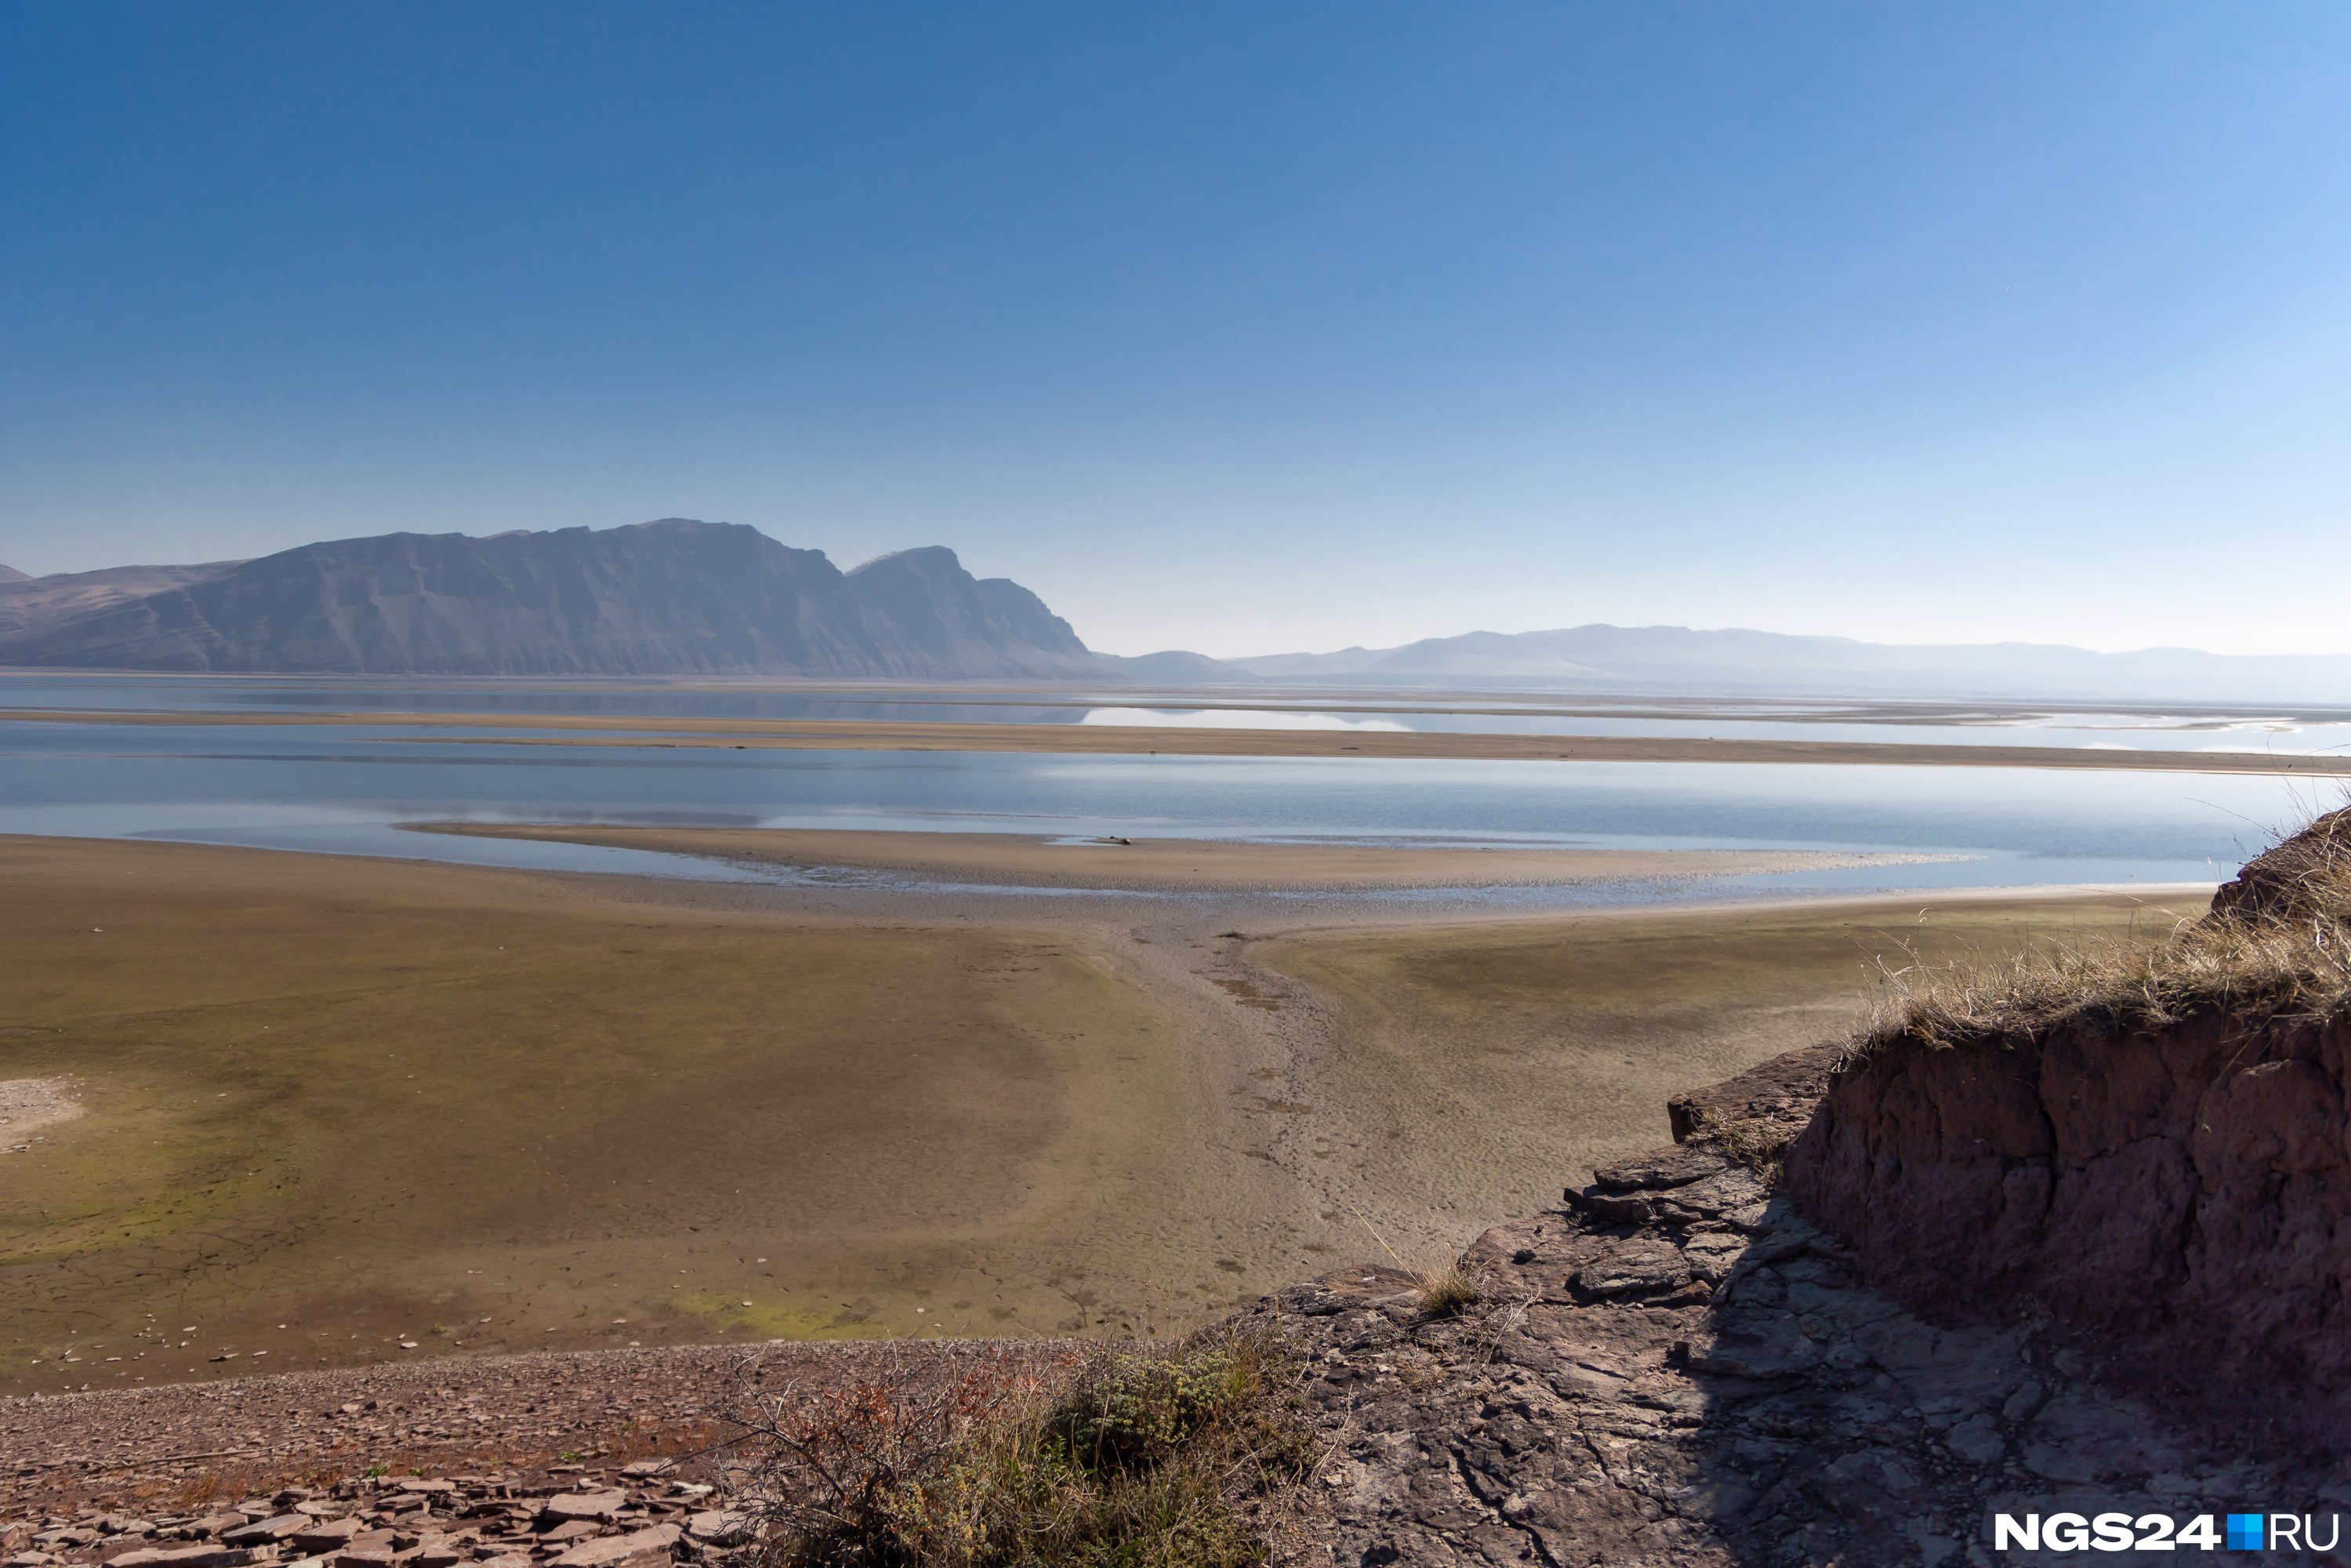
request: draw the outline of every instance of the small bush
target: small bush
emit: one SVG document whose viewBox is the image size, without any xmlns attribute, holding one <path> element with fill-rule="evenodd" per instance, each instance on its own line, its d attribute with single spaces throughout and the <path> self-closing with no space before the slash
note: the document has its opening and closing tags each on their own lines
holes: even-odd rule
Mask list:
<svg viewBox="0 0 2351 1568">
<path fill-rule="evenodd" d="M 1214 1333 L 1167 1348 L 1099 1351 L 1069 1368 L 1058 1389 L 987 1355 L 938 1360 L 893 1382 L 794 1399 L 789 1392 L 767 1398 L 741 1420 L 757 1457 L 747 1500 L 778 1529 L 771 1561 L 801 1568 L 1231 1568 L 1265 1561 L 1265 1548 L 1239 1512 L 1242 1501 L 1304 1471 L 1312 1461 L 1310 1434 L 1277 1360 L 1259 1341 Z"/>
</svg>

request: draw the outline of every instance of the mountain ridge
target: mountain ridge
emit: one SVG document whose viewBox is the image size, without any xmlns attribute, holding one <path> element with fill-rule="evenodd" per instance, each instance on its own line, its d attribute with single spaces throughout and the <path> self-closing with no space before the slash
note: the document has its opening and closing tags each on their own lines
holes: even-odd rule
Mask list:
<svg viewBox="0 0 2351 1568">
<path fill-rule="evenodd" d="M 771 674 L 862 678 L 1117 678 L 1037 596 L 1008 580 L 976 580 L 944 546 L 893 552 L 844 574 L 819 550 L 794 549 L 743 525 L 670 518 L 599 531 L 582 528 L 489 536 L 399 533 L 308 544 L 0 634 L 0 663 L 23 665 L 266 673 L 496 674 Z"/>
<path fill-rule="evenodd" d="M 1033 592 L 1008 579 L 977 579 L 943 546 L 892 552 L 842 572 L 820 550 L 793 549 L 746 526 L 671 517 L 610 529 L 513 530 L 486 537 L 406 532 L 313 543 L 252 560 L 117 568 L 0 581 L 0 665 L 265 673 L 770 676 L 880 679 L 998 678 L 1201 687 L 1285 685 L 1741 695 L 2351 704 L 2351 655 L 2227 655 L 2168 645 L 2113 653 L 2040 643 L 1895 644 L 1741 629 L 1597 623 L 1517 633 L 1479 631 L 1385 647 L 1214 658 L 1181 649 L 1123 656 L 1093 651 Z"/>
</svg>

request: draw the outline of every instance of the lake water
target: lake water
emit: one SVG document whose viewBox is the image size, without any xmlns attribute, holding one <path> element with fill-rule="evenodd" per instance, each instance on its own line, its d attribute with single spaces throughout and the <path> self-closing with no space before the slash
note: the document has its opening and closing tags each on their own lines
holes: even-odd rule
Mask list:
<svg viewBox="0 0 2351 1568">
<path fill-rule="evenodd" d="M 168 839 L 508 865 L 709 876 L 750 876 L 704 862 L 631 852 L 407 833 L 392 824 L 425 819 L 1019 832 L 1042 834 L 1625 848 L 1835 850 L 1954 857 L 1924 863 L 1728 880 L 1701 891 L 1843 890 L 2214 881 L 2308 814 L 2342 803 L 2335 785 L 2265 778 L 1907 767 L 1147 757 L 464 746 L 394 740 L 368 727 L 144 727 L 0 722 L 0 831 Z M 1600 894 L 1550 891 L 1473 896 L 1572 904 Z"/>
<path fill-rule="evenodd" d="M 1485 698 L 1276 691 L 1192 700 L 1081 686 L 1029 695 L 984 689 L 899 687 L 845 692 L 718 684 L 390 680 L 312 677 L 64 676 L 20 673 L 0 675 L 0 708 L 199 712 L 510 714 L 542 718 L 566 716 L 1182 726 L 1227 728 L 1290 728 L 1967 745 L 2014 745 L 2317 754 L 2351 750 L 2351 711 L 2059 712 L 2022 706 L 1764 700 L 1617 702 L 1536 695 Z"/>
</svg>

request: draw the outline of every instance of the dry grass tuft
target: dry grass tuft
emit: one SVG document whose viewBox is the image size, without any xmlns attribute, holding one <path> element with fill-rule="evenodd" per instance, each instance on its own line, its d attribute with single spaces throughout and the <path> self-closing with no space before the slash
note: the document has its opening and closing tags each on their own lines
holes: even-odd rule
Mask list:
<svg viewBox="0 0 2351 1568">
<path fill-rule="evenodd" d="M 1482 1299 L 1483 1293 L 1479 1281 L 1463 1267 L 1458 1256 L 1429 1257 L 1425 1253 L 1410 1263 L 1395 1250 L 1362 1213 L 1350 1204 L 1346 1206 L 1395 1265 L 1413 1281 L 1419 1313 L 1429 1318 L 1451 1315 Z"/>
<path fill-rule="evenodd" d="M 1431 1318 L 1453 1315 L 1481 1300 L 1484 1294 L 1477 1280 L 1457 1260 L 1414 1272 L 1418 1290 L 1417 1307 L 1423 1316 Z"/>
<path fill-rule="evenodd" d="M 1264 1546 L 1242 1512 L 1249 1501 L 1304 1472 L 1312 1460 L 1311 1438 L 1285 1370 L 1266 1343 L 1222 1330 L 1167 1347 L 1097 1350 L 1049 1383 L 1004 1360 L 939 1349 L 891 1382 L 798 1397 L 791 1389 L 757 1398 L 737 1420 L 750 1473 L 740 1495 L 775 1531 L 770 1562 L 793 1568 L 1059 1568 L 1111 1563 L 1135 1568 L 1230 1568 L 1265 1561 Z"/>
<path fill-rule="evenodd" d="M 2062 945 L 2022 952 L 1999 962 L 1931 967 L 1918 963 L 1883 971 L 1893 996 L 1855 1043 L 1861 1052 L 1909 1042 L 1934 1050 L 1973 1041 L 2020 1042 L 2062 1028 L 2086 1028 L 2110 1036 L 2163 1029 L 2200 1017 L 2247 1017 L 2325 1021 L 2351 1012 L 2351 809 L 2328 813 L 2258 858 L 2214 900 L 2213 913 L 2200 921 L 2178 920 L 2163 940 Z"/>
</svg>

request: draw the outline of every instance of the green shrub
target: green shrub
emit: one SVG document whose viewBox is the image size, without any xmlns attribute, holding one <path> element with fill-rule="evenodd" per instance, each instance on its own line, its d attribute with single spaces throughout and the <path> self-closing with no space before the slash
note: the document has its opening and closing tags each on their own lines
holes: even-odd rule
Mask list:
<svg viewBox="0 0 2351 1568">
<path fill-rule="evenodd" d="M 799 1401 L 774 1396 L 744 1423 L 761 1453 L 751 1500 L 777 1528 L 772 1561 L 799 1568 L 1231 1568 L 1265 1562 L 1265 1545 L 1241 1512 L 1248 1500 L 1307 1470 L 1313 1447 L 1289 1375 L 1263 1342 L 1222 1330 L 1170 1347 L 1099 1350 L 1079 1364 L 1058 1389 L 984 1356 L 961 1366 L 943 1360 L 884 1386 L 872 1385 Z"/>
</svg>

